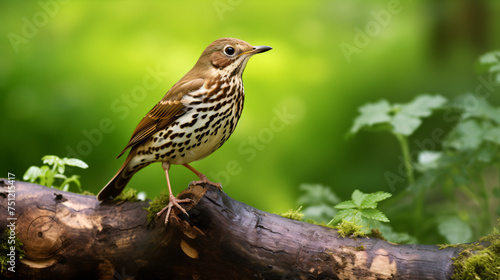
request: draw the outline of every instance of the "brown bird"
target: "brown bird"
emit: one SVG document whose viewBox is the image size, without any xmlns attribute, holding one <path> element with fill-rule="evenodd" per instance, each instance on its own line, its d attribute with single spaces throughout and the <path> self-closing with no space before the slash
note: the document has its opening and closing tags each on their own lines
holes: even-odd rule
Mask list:
<svg viewBox="0 0 500 280">
<path fill-rule="evenodd" d="M 137 126 L 124 150 L 119 154 L 117 159 L 130 148 L 131 149 L 124 163 L 116 174 L 100 192 L 96 197 L 100 201 L 111 199 L 120 194 L 134 174 L 149 164 L 156 162 L 162 162 L 162 166 L 165 172 L 170 198 L 168 205 L 157 214 L 158 216 L 168 209 L 165 224 L 167 223 L 171 209 L 175 206 L 187 214 L 179 204 L 191 201 L 187 199 L 178 199 L 173 195 L 169 178 L 169 169 L 171 164 L 183 165 L 196 174 L 200 180 L 190 184 L 208 183 L 220 188 L 220 185 L 209 181 L 206 176 L 189 165 L 189 163 L 205 158 L 223 145 L 233 132 L 241 115 L 244 101 L 244 92 L 242 80 L 242 74 L 249 59 L 252 55 L 270 50 L 269 46 L 253 46 L 241 40 L 233 38 L 222 38 L 215 41 L 206 48 L 192 69 L 171 88 L 165 95 L 146 115 Z"/>
</svg>

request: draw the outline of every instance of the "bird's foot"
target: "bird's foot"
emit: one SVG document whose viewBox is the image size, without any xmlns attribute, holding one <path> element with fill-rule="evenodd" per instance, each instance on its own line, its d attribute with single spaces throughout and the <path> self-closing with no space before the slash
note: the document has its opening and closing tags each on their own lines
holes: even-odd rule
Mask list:
<svg viewBox="0 0 500 280">
<path fill-rule="evenodd" d="M 205 175 L 201 174 L 199 175 L 200 179 L 201 180 L 193 181 L 190 183 L 190 187 L 192 185 L 209 184 L 215 187 L 221 191 L 222 191 L 222 187 L 221 183 L 215 183 L 210 181 Z"/>
<path fill-rule="evenodd" d="M 176 207 L 188 216 L 189 216 L 186 210 L 179 205 L 179 203 L 187 203 L 192 201 L 192 200 L 188 198 L 184 199 L 179 199 L 174 196 L 171 194 L 169 198 L 169 202 L 167 206 L 165 207 L 160 211 L 157 214 L 158 217 L 162 215 L 164 213 L 163 212 L 167 211 L 166 217 L 165 220 L 165 226 L 168 222 L 168 221 L 170 214 L 171 211 L 174 206 Z"/>
</svg>

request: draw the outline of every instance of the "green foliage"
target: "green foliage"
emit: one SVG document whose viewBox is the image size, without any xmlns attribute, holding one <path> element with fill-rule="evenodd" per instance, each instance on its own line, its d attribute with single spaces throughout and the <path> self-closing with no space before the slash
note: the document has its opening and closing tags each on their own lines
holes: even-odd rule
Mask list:
<svg viewBox="0 0 500 280">
<path fill-rule="evenodd" d="M 71 183 L 75 184 L 81 194 L 82 190 L 78 175 L 74 175 L 67 177 L 64 173 L 66 169 L 66 166 L 72 166 L 84 169 L 88 168 L 88 165 L 84 162 L 75 158 L 61 158 L 51 155 L 47 155 L 42 158 L 43 163 L 47 164 L 40 167 L 36 166 L 32 166 L 28 168 L 23 177 L 24 180 L 28 180 L 33 183 L 35 183 L 49 187 L 57 188 L 64 191 L 68 191 Z M 59 184 L 56 183 L 57 180 Z"/>
<path fill-rule="evenodd" d="M 409 103 L 392 105 L 385 100 L 359 107 L 360 113 L 350 130 L 350 134 L 354 134 L 364 129 L 389 132 L 395 136 L 400 146 L 407 178 L 398 177 L 407 183 L 409 192 L 398 196 L 394 203 L 402 200 L 410 194 L 414 204 L 414 213 L 412 219 L 414 223 L 413 233 L 419 238 L 424 238 L 424 232 L 433 228 L 450 243 L 467 242 L 487 233 L 491 228 L 495 215 L 500 214 L 500 206 L 491 212 L 491 200 L 500 198 L 500 184 L 489 179 L 489 185 L 485 178 L 491 178 L 494 172 L 498 178 L 500 171 L 500 108 L 490 104 L 487 99 L 488 95 L 482 95 L 477 93 L 464 94 L 450 101 L 439 95 L 422 94 Z M 429 117 L 440 110 L 444 110 L 443 119 L 455 125 L 446 134 L 443 130 L 444 140 L 426 146 L 437 147 L 432 150 L 422 150 L 410 153 L 410 140 L 422 123 L 422 118 Z M 492 52 L 479 57 L 478 69 L 489 74 L 493 81 L 500 82 L 500 52 Z M 447 198 L 426 204 L 425 199 L 430 196 L 437 197 L 443 196 Z M 463 203 L 467 203 L 467 212 L 463 207 Z M 431 218 L 425 219 L 426 214 L 431 214 Z"/>
<path fill-rule="evenodd" d="M 412 188 L 420 192 L 428 188 L 440 188 L 445 196 L 452 201 L 456 201 L 456 192 L 460 192 L 473 202 L 465 213 L 459 206 L 443 204 L 449 210 L 455 208 L 456 214 L 447 213 L 436 219 L 438 230 L 450 243 L 466 242 L 485 234 L 491 229 L 494 215 L 500 213 L 500 209 L 497 205 L 496 213 L 490 210 L 492 198 L 498 198 L 499 188 L 498 182 L 488 185 L 484 178 L 491 176 L 486 173 L 496 168 L 497 175 L 500 167 L 500 107 L 494 107 L 485 100 L 472 94 L 466 94 L 457 98 L 450 104 L 450 108 L 459 114 L 458 122 L 444 140 L 440 151 L 421 151 L 417 161 L 413 164 L 420 176 Z M 467 106 L 474 101 L 474 107 Z"/>
<path fill-rule="evenodd" d="M 369 233 L 372 228 L 376 228 L 380 222 L 389 222 L 389 219 L 380 210 L 376 209 L 379 202 L 392 196 L 391 194 L 384 192 L 378 192 L 370 194 L 366 194 L 356 189 L 352 194 L 352 199 L 340 203 L 335 206 L 336 209 L 340 210 L 328 224 L 336 224 L 345 221 L 357 224 L 364 228 L 365 233 Z"/>
</svg>

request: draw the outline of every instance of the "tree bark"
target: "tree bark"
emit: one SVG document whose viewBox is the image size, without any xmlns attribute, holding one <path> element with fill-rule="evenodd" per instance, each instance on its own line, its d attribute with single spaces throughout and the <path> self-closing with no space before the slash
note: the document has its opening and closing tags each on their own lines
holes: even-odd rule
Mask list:
<svg viewBox="0 0 500 280">
<path fill-rule="evenodd" d="M 188 217 L 175 208 L 167 226 L 164 225 L 165 214 L 148 227 L 146 212 L 149 202 L 115 202 L 99 203 L 94 197 L 71 193 L 23 182 L 15 182 L 15 216 L 10 216 L 7 208 L 8 194 L 6 179 L 0 179 L 0 230 L 4 233 L 9 223 L 8 218 L 15 217 L 15 236 L 24 243 L 25 258 L 15 261 L 15 272 L 3 271 L 2 276 L 12 279 L 230 279 L 449 279 L 453 272 L 453 257 L 457 256 L 460 250 L 452 247 L 440 250 L 437 246 L 425 245 L 398 245 L 374 238 L 341 238 L 334 229 L 288 219 L 264 212 L 232 199 L 224 193 L 209 185 L 191 186 L 180 194 L 179 198 L 191 198 L 193 203 L 183 205 L 189 213 Z"/>
</svg>

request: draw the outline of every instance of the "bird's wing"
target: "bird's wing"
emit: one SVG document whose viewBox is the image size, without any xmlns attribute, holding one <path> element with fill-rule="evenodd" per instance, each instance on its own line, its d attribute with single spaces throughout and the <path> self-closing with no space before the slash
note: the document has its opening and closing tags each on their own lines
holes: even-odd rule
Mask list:
<svg viewBox="0 0 500 280">
<path fill-rule="evenodd" d="M 188 93 L 200 89 L 204 83 L 204 79 L 199 78 L 185 83 L 181 81 L 172 87 L 166 94 L 161 101 L 154 106 L 139 123 L 133 133 L 127 145 L 121 153 L 116 157 L 118 158 L 125 153 L 125 151 L 151 136 L 155 133 L 171 124 L 173 122 L 179 117 L 184 114 L 185 107 L 181 101 L 183 96 Z"/>
</svg>

